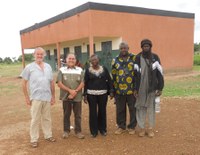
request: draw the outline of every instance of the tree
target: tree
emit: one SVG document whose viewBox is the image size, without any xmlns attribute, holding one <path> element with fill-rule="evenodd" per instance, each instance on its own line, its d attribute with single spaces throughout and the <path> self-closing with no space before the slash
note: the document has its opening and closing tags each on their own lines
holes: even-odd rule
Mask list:
<svg viewBox="0 0 200 155">
<path fill-rule="evenodd" d="M 3 60 L 0 56 L 0 63 L 3 63 Z"/>
<path fill-rule="evenodd" d="M 194 43 L 194 52 L 200 51 L 200 43 Z"/>
<path fill-rule="evenodd" d="M 25 60 L 26 61 L 30 61 L 28 62 L 33 61 L 34 57 L 33 58 L 33 54 L 24 54 Z M 21 54 L 18 58 L 18 61 L 22 62 L 22 56 Z"/>
<path fill-rule="evenodd" d="M 16 57 L 12 57 L 13 62 L 15 62 L 15 64 L 18 60 L 17 61 Z"/>
<path fill-rule="evenodd" d="M 3 61 L 4 63 L 11 64 L 12 63 L 12 59 L 9 57 L 5 57 Z"/>
</svg>

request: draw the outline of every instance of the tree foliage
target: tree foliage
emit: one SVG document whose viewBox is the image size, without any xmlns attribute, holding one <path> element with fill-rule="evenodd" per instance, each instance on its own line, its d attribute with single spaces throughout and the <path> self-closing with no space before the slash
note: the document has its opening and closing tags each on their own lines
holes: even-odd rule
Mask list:
<svg viewBox="0 0 200 155">
<path fill-rule="evenodd" d="M 3 60 L 0 56 L 0 63 L 3 63 Z"/>
<path fill-rule="evenodd" d="M 33 54 L 24 54 L 25 60 L 26 61 L 30 61 L 28 62 L 33 61 L 34 57 Z M 22 56 L 21 54 L 18 58 L 18 61 L 22 62 Z"/>
<path fill-rule="evenodd" d="M 5 57 L 3 61 L 4 63 L 11 64 L 13 62 L 11 58 L 9 57 Z"/>
<path fill-rule="evenodd" d="M 194 43 L 194 52 L 200 52 L 200 43 Z"/>
</svg>

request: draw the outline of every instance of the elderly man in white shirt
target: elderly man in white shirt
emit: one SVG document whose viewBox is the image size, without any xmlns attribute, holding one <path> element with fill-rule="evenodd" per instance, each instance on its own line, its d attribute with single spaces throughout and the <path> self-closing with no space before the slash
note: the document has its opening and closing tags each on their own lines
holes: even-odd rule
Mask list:
<svg viewBox="0 0 200 155">
<path fill-rule="evenodd" d="M 34 53 L 35 61 L 26 66 L 22 73 L 21 74 L 22 79 L 23 77 L 22 88 L 23 86 L 23 91 L 27 105 L 31 106 L 30 113 L 31 111 L 31 123 L 30 128 L 31 146 L 35 148 L 36 147 L 38 146 L 39 132 L 39 124 L 41 120 L 41 123 L 45 139 L 50 142 L 56 142 L 55 138 L 52 137 L 51 116 L 51 107 L 55 102 L 55 89 L 52 71 L 52 69 L 49 64 L 43 62 L 45 54 L 45 52 L 43 48 L 39 47 L 35 49 Z M 28 94 L 27 86 L 29 86 L 29 92 Z"/>
</svg>

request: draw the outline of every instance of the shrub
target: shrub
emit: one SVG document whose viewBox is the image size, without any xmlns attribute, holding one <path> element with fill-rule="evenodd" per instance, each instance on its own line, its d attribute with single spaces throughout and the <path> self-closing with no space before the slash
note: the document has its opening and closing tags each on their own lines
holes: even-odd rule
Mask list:
<svg viewBox="0 0 200 155">
<path fill-rule="evenodd" d="M 199 54 L 195 54 L 194 57 L 194 65 L 200 65 L 200 55 Z"/>
</svg>

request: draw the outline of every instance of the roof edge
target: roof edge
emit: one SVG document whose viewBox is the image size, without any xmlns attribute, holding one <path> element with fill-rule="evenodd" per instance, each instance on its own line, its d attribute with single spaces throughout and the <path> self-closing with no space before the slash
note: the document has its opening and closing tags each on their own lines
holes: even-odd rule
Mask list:
<svg viewBox="0 0 200 155">
<path fill-rule="evenodd" d="M 65 12 L 48 19 L 39 23 L 37 23 L 29 27 L 22 30 L 20 30 L 20 35 L 34 30 L 38 29 L 42 27 L 56 22 L 70 17 L 87 10 L 98 10 L 116 12 L 121 12 L 139 14 L 145 14 L 150 15 L 165 16 L 183 18 L 189 18 L 193 19 L 195 18 L 195 14 L 193 13 L 180 12 L 172 11 L 161 10 L 155 9 L 151 9 L 139 7 L 129 6 L 117 5 L 101 3 L 89 2 L 86 3 L 81 5 L 77 7 Z"/>
</svg>

